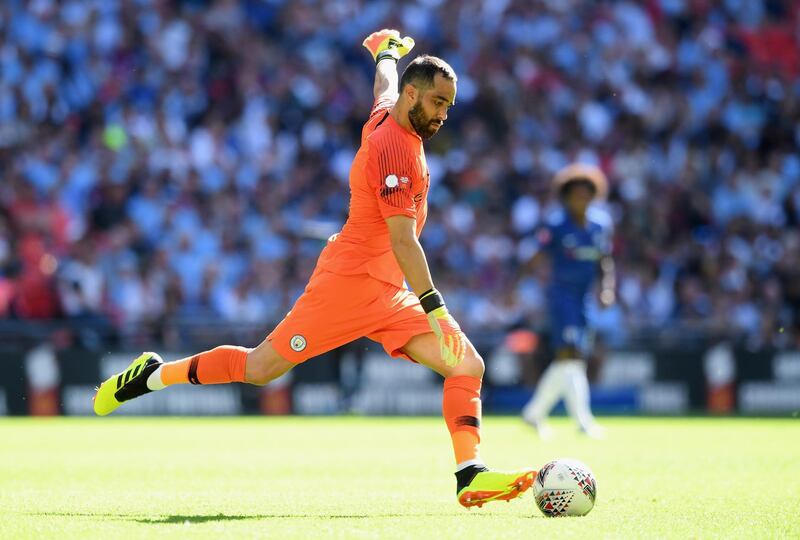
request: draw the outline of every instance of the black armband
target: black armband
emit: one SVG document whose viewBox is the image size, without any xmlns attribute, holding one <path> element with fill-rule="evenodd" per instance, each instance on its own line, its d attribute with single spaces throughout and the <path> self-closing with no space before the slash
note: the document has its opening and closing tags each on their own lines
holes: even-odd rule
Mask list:
<svg viewBox="0 0 800 540">
<path fill-rule="evenodd" d="M 436 309 L 445 305 L 442 295 L 434 288 L 433 288 L 419 295 L 419 300 L 422 307 L 426 314 Z"/>
</svg>

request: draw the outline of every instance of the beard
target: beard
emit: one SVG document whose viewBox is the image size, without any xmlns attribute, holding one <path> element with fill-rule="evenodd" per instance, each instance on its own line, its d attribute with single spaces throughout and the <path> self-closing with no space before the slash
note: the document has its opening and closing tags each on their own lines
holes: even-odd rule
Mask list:
<svg viewBox="0 0 800 540">
<path fill-rule="evenodd" d="M 409 111 L 408 116 L 411 124 L 417 134 L 424 140 L 431 138 L 438 130 L 439 125 L 440 127 L 439 121 L 431 119 L 430 117 L 426 116 L 420 102 L 417 102 Z"/>
</svg>

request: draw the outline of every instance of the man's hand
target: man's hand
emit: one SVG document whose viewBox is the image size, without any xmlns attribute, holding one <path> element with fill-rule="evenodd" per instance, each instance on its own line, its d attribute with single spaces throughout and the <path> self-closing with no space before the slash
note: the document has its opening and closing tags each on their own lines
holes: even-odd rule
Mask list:
<svg viewBox="0 0 800 540">
<path fill-rule="evenodd" d="M 614 290 L 610 288 L 604 288 L 599 291 L 598 296 L 598 302 L 601 308 L 605 309 L 610 307 L 615 304 L 616 299 Z"/>
<path fill-rule="evenodd" d="M 466 339 L 458 324 L 449 313 L 440 294 L 434 288 L 420 296 L 421 305 L 426 312 L 429 323 L 439 342 L 441 356 L 447 366 L 452 367 L 456 366 L 463 361 L 466 351 Z"/>
<path fill-rule="evenodd" d="M 377 65 L 382 59 L 391 58 L 396 62 L 410 51 L 414 47 L 415 43 L 412 37 L 405 37 L 401 38 L 399 31 L 391 29 L 384 29 L 374 32 L 364 39 L 362 45 L 370 51 Z"/>
<path fill-rule="evenodd" d="M 601 275 L 600 284 L 600 288 L 598 294 L 598 301 L 600 306 L 604 309 L 612 306 L 616 300 L 616 296 L 615 292 L 616 284 L 614 262 L 610 255 L 606 255 L 601 258 L 600 263 L 600 271 Z"/>
</svg>

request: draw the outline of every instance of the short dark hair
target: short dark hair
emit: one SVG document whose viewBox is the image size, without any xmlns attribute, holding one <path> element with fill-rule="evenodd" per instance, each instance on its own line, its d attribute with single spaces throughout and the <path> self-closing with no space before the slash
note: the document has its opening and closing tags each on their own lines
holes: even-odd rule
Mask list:
<svg viewBox="0 0 800 540">
<path fill-rule="evenodd" d="M 406 84 L 412 84 L 420 88 L 428 88 L 432 86 L 436 74 L 439 73 L 445 78 L 453 82 L 457 82 L 457 77 L 452 67 L 446 62 L 438 57 L 427 55 L 420 55 L 410 62 L 402 74 L 400 81 L 400 89 L 405 88 Z"/>
</svg>

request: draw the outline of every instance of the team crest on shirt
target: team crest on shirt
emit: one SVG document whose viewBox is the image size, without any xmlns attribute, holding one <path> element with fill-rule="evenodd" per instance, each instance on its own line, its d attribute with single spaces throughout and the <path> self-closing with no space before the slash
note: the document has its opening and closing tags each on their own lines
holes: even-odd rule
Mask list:
<svg viewBox="0 0 800 540">
<path fill-rule="evenodd" d="M 393 174 L 389 174 L 385 179 L 385 185 L 390 188 L 394 188 L 398 186 L 399 182 L 397 175 Z"/>
<path fill-rule="evenodd" d="M 292 349 L 296 352 L 300 352 L 304 350 L 307 345 L 307 341 L 305 337 L 299 334 L 291 337 L 290 341 L 290 345 Z"/>
</svg>

